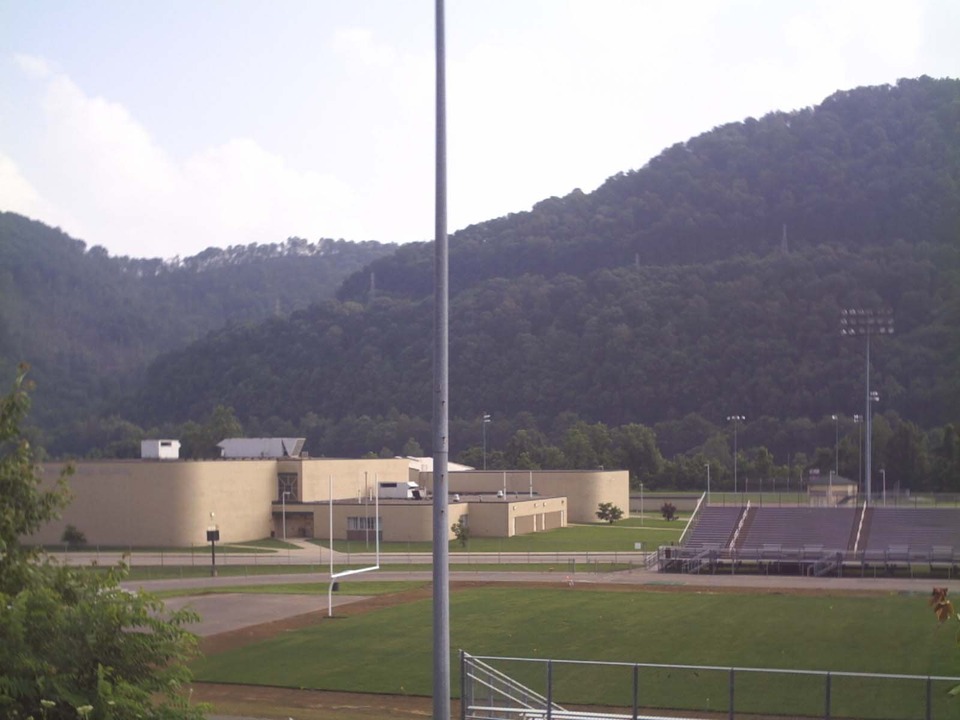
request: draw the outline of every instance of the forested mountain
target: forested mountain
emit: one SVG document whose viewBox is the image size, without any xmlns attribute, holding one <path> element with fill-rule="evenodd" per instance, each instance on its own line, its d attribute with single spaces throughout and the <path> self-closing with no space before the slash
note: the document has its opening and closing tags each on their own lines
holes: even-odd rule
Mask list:
<svg viewBox="0 0 960 720">
<path fill-rule="evenodd" d="M 642 168 L 612 177 L 592 194 L 575 190 L 569 196 L 541 201 L 531 210 L 470 227 L 451 237 L 450 258 L 451 287 L 454 293 L 486 279 L 534 274 L 550 277 L 562 273 L 579 275 L 601 268 L 708 263 L 742 254 L 766 255 L 785 242 L 792 251 L 826 244 L 856 250 L 904 239 L 910 244 L 956 242 L 960 215 L 960 148 L 958 144 L 958 80 L 921 78 L 887 86 L 863 88 L 835 93 L 817 107 L 728 124 L 667 149 Z M 340 299 L 366 299 L 374 273 L 376 293 L 402 297 L 429 296 L 432 282 L 431 246 L 422 243 L 402 246 L 397 253 L 374 262 L 344 283 Z"/>
<path fill-rule="evenodd" d="M 796 477 L 797 468 L 838 466 L 851 478 L 859 472 L 859 427 L 851 416 L 864 413 L 864 342 L 839 336 L 841 308 L 890 308 L 896 319 L 896 335 L 874 340 L 872 385 L 881 395 L 875 437 L 876 462 L 906 487 L 960 489 L 960 292 L 960 81 L 923 78 L 834 94 L 818 107 L 726 125 L 668 149 L 643 168 L 611 178 L 595 192 L 545 200 L 531 210 L 469 227 L 451 236 L 450 456 L 480 465 L 481 415 L 490 412 L 490 467 L 628 467 L 635 481 L 683 487 L 699 484 L 705 461 L 714 464 L 714 482 L 726 482 L 731 459 L 731 414 L 747 416 L 740 429 L 741 471 L 760 477 Z M 139 392 L 113 407 L 114 414 L 62 429 L 52 443 L 60 452 L 130 454 L 143 432 L 185 438 L 189 454 L 210 453 L 211 439 L 224 431 L 305 436 L 314 456 L 430 452 L 433 245 L 413 243 L 372 261 L 345 280 L 336 297 L 258 324 L 227 325 L 190 346 L 164 353 L 150 366 Z"/>
<path fill-rule="evenodd" d="M 137 385 L 147 364 L 160 353 L 184 346 L 225 325 L 258 322 L 275 315 L 283 315 L 333 295 L 344 277 L 394 248 L 388 245 L 327 240 L 312 243 L 294 237 L 281 244 L 211 248 L 191 258 L 170 260 L 112 257 L 101 247 L 91 247 L 39 222 L 11 213 L 0 213 L 0 370 L 11 379 L 17 362 L 28 361 L 38 385 L 33 419 L 47 426 L 100 410 Z"/>
</svg>

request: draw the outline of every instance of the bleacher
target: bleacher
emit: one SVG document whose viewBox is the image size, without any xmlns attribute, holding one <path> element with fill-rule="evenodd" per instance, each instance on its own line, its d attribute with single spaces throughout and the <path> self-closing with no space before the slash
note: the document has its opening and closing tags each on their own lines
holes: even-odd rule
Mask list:
<svg viewBox="0 0 960 720">
<path fill-rule="evenodd" d="M 960 570 L 960 509 L 950 508 L 927 508 L 923 509 L 874 507 L 869 510 L 870 516 L 869 529 L 862 545 L 863 551 L 861 562 L 866 567 L 883 567 L 888 572 L 893 572 L 900 568 L 907 568 L 911 573 L 914 566 L 920 564 L 928 564 L 931 570 L 945 570 L 949 576 Z"/>
<path fill-rule="evenodd" d="M 699 518 L 681 547 L 660 548 L 656 562 L 662 571 L 697 572 L 778 572 L 820 575 L 849 572 L 894 574 L 908 571 L 912 576 L 917 567 L 928 565 L 931 572 L 952 576 L 960 573 L 960 508 L 811 507 L 803 506 L 769 507 L 708 506 L 701 509 Z M 735 547 L 729 547 L 735 536 Z"/>
<path fill-rule="evenodd" d="M 727 547 L 731 540 L 743 509 L 738 506 L 706 506 L 701 509 L 697 524 L 692 530 L 690 536 L 684 543 L 684 547 Z"/>
<path fill-rule="evenodd" d="M 779 507 L 756 507 L 751 522 L 745 526 L 745 531 L 738 541 L 738 549 L 757 548 L 774 545 L 798 551 L 806 546 L 819 546 L 828 551 L 846 551 L 857 512 L 855 508 Z"/>
<path fill-rule="evenodd" d="M 864 549 L 871 551 L 885 550 L 892 545 L 906 545 L 913 547 L 928 549 L 934 546 L 952 546 L 960 549 L 960 509 L 946 508 L 919 509 L 874 507 L 870 510 L 872 515 L 869 532 Z"/>
</svg>

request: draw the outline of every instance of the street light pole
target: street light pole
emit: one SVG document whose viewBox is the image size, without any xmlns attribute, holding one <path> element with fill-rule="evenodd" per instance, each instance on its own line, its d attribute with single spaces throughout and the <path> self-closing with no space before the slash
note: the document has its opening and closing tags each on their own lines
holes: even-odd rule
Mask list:
<svg viewBox="0 0 960 720">
<path fill-rule="evenodd" d="M 855 414 L 853 417 L 854 422 L 858 428 L 858 493 L 862 491 L 863 474 L 862 471 L 862 448 L 863 432 L 862 430 L 863 416 L 859 414 Z"/>
<path fill-rule="evenodd" d="M 832 418 L 835 424 L 835 466 L 834 475 L 839 478 L 839 422 L 838 424 L 839 418 L 838 414 L 832 414 Z"/>
<path fill-rule="evenodd" d="M 738 446 L 737 442 L 738 428 L 739 423 L 745 420 L 745 417 L 740 415 L 727 416 L 728 421 L 733 423 L 734 429 L 734 492 L 736 495 L 737 489 L 738 459 Z"/>
<path fill-rule="evenodd" d="M 283 539 L 285 542 L 287 538 L 286 529 L 286 520 L 285 501 L 287 496 L 290 495 L 290 491 L 282 491 L 282 527 Z"/>
<path fill-rule="evenodd" d="M 865 390 L 865 413 L 866 435 L 865 460 L 865 487 L 866 493 L 865 504 L 872 502 L 872 424 L 870 378 L 870 348 L 872 335 L 888 335 L 894 333 L 894 324 L 892 312 L 886 309 L 872 309 L 852 308 L 841 310 L 840 325 L 840 336 L 865 336 L 866 351 Z"/>
<path fill-rule="evenodd" d="M 711 500 L 710 483 L 710 464 L 705 462 L 705 466 L 707 471 L 707 502 L 709 506 Z"/>
<path fill-rule="evenodd" d="M 483 413 L 482 416 L 483 452 L 483 469 L 486 470 L 486 450 L 487 446 L 486 437 L 486 425 L 491 422 L 491 416 L 487 413 Z"/>
<path fill-rule="evenodd" d="M 882 477 L 882 498 L 883 506 L 886 507 L 886 487 L 885 468 L 881 468 L 880 473 Z"/>
</svg>

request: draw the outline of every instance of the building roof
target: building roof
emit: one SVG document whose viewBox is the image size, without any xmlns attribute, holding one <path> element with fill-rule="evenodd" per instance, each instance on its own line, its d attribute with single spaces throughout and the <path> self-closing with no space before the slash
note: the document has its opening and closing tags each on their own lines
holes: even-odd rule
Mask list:
<svg viewBox="0 0 960 720">
<path fill-rule="evenodd" d="M 272 458 L 299 457 L 305 442 L 305 438 L 226 438 L 216 445 L 221 449 L 221 458 Z"/>
</svg>

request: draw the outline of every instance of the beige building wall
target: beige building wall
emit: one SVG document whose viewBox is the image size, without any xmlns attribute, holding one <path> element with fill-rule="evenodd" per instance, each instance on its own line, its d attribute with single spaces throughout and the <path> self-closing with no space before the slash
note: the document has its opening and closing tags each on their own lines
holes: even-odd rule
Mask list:
<svg viewBox="0 0 960 720">
<path fill-rule="evenodd" d="M 329 489 L 332 478 L 334 499 L 345 499 L 373 497 L 376 492 L 377 482 L 406 482 L 410 476 L 409 461 L 403 458 L 383 459 L 349 459 L 301 458 L 281 461 L 279 472 L 299 472 L 301 481 L 299 500 L 305 502 L 328 501 L 330 496 Z"/>
<path fill-rule="evenodd" d="M 597 522 L 596 512 L 600 503 L 609 501 L 624 511 L 624 517 L 629 517 L 629 471 L 590 471 L 586 470 L 566 471 L 552 470 L 528 471 L 474 471 L 449 473 L 449 492 L 463 494 L 479 492 L 495 493 L 506 488 L 507 499 L 529 497 L 532 488 L 534 496 L 567 497 L 567 522 L 582 523 Z M 422 472 L 420 484 L 432 488 L 433 483 L 432 474 Z"/>
<path fill-rule="evenodd" d="M 478 502 L 471 500 L 467 511 L 469 515 L 468 524 L 472 537 L 511 537 L 566 526 L 567 499 L 563 497 L 536 497 L 532 498 L 522 497 L 518 499 L 510 499 Z"/>
<path fill-rule="evenodd" d="M 250 540 L 269 536 L 272 525 L 270 506 L 276 491 L 276 462 L 272 460 L 214 461 L 209 462 L 132 460 L 78 463 L 68 482 L 72 498 L 59 520 L 43 527 L 34 539 L 45 544 L 57 544 L 67 523 L 76 526 L 92 545 L 144 546 L 153 545 L 186 547 L 206 543 L 206 530 L 211 523 L 219 525 L 222 541 Z M 51 463 L 43 467 L 44 482 L 53 483 L 62 471 L 63 464 Z"/>
<path fill-rule="evenodd" d="M 43 528 L 33 539 L 44 544 L 58 544 L 67 524 L 75 525 L 92 545 L 186 547 L 206 544 L 206 528 L 217 525 L 221 542 L 237 542 L 283 535 L 282 514 L 286 507 L 287 537 L 329 537 L 329 486 L 333 478 L 335 538 L 346 538 L 348 517 L 361 515 L 362 499 L 376 495 L 377 482 L 404 482 L 410 477 L 407 459 L 342 460 L 318 458 L 287 459 L 192 461 L 147 460 L 80 462 L 68 483 L 74 497 L 60 519 Z M 494 498 L 503 481 L 503 473 L 451 473 L 451 491 L 488 491 L 487 501 L 450 502 L 451 526 L 461 514 L 468 514 L 472 534 L 477 537 L 504 537 L 563 526 L 569 521 L 595 521 L 596 504 L 602 501 L 627 506 L 618 493 L 627 494 L 626 472 L 592 473 L 534 472 L 534 498 L 528 497 L 530 474 L 525 472 L 507 473 L 508 498 Z M 380 503 L 383 541 L 405 542 L 432 540 L 432 502 L 385 500 Z M 298 496 L 280 502 L 278 473 L 296 474 Z M 53 462 L 44 468 L 45 481 L 53 484 L 63 466 Z M 416 472 L 415 481 L 430 485 L 430 476 Z M 455 537 L 448 527 L 448 539 Z"/>
</svg>

